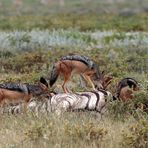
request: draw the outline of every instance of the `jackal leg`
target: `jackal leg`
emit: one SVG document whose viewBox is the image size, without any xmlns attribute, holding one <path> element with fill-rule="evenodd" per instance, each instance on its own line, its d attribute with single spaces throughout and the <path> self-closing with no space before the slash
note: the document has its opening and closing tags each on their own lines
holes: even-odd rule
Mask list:
<svg viewBox="0 0 148 148">
<path fill-rule="evenodd" d="M 93 90 L 95 90 L 95 86 L 92 81 L 90 77 L 91 76 L 86 75 L 83 75 L 84 79 L 92 86 Z"/>
<path fill-rule="evenodd" d="M 28 103 L 32 96 L 31 94 L 29 95 L 24 96 L 24 100 L 25 100 L 24 104 L 23 113 L 26 114 L 27 112 Z"/>
<path fill-rule="evenodd" d="M 66 84 L 69 80 L 71 76 L 71 74 L 65 74 L 64 77 L 64 84 L 63 82 L 62 87 L 65 93 L 68 93 L 70 91 L 66 88 L 68 87 L 65 87 Z"/>
<path fill-rule="evenodd" d="M 84 78 L 83 74 L 80 74 L 80 86 L 86 89 L 87 90 L 88 90 L 87 86 L 87 82 L 85 76 Z"/>
</svg>

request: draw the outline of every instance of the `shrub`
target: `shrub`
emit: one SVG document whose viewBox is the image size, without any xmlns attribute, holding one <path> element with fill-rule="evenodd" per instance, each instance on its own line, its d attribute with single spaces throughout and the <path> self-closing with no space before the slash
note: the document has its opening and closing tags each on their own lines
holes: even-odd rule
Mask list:
<svg viewBox="0 0 148 148">
<path fill-rule="evenodd" d="M 123 147 L 129 147 L 140 148 L 144 148 L 148 147 L 148 127 L 147 120 L 140 120 L 140 121 L 130 126 L 129 131 L 128 133 L 124 132 L 123 133 L 123 138 L 121 143 Z"/>
<path fill-rule="evenodd" d="M 69 139 L 76 141 L 81 140 L 87 142 L 89 144 L 94 142 L 98 145 L 96 146 L 100 146 L 108 132 L 106 129 L 102 128 L 101 128 L 93 123 L 84 124 L 84 123 L 80 125 L 76 124 L 74 125 L 66 124 L 64 128 L 65 135 L 68 135 L 66 136 L 71 138 Z"/>
<path fill-rule="evenodd" d="M 147 100 L 148 93 L 146 92 L 141 92 L 137 94 L 136 94 L 134 99 L 130 100 L 126 102 L 124 102 L 117 100 L 109 103 L 109 107 L 108 110 L 111 116 L 115 119 L 125 120 L 126 118 L 127 117 L 131 115 L 136 118 L 141 119 L 139 118 L 144 117 L 148 115 L 148 98 Z"/>
</svg>

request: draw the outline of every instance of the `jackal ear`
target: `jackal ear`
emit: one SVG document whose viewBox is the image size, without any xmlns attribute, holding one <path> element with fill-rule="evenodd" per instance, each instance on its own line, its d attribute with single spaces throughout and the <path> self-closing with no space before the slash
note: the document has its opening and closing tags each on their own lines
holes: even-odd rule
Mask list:
<svg viewBox="0 0 148 148">
<path fill-rule="evenodd" d="M 41 77 L 40 79 L 40 83 L 44 84 L 48 89 L 48 83 L 45 78 Z"/>
<path fill-rule="evenodd" d="M 136 86 L 132 81 L 128 80 L 127 79 L 127 83 L 130 88 L 131 88 L 135 85 Z"/>
</svg>

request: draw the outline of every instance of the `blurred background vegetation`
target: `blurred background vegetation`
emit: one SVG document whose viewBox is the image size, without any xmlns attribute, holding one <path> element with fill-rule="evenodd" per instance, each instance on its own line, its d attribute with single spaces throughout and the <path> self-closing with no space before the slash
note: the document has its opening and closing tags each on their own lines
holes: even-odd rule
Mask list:
<svg viewBox="0 0 148 148">
<path fill-rule="evenodd" d="M 112 29 L 120 31 L 130 31 L 132 30 L 147 31 L 148 21 L 148 4 L 147 0 L 134 0 L 130 1 L 126 0 L 1 0 L 0 7 L 0 29 L 5 30 L 17 29 L 26 30 L 34 28 L 46 29 L 59 28 L 63 28 L 65 29 L 70 27 L 75 28 L 86 31 L 87 30 L 97 30 L 95 29 L 104 30 L 110 30 Z"/>
<path fill-rule="evenodd" d="M 141 90 L 136 94 L 135 99 L 125 103 L 119 101 L 109 103 L 108 107 L 109 111 L 104 117 L 102 121 L 98 121 L 98 119 L 89 112 L 83 113 L 67 113 L 60 117 L 53 115 L 39 115 L 38 118 L 34 115 L 30 115 L 9 116 L 5 115 L 1 117 L 0 124 L 1 128 L 0 133 L 1 137 L 0 142 L 0 147 L 87 147 L 136 147 L 144 148 L 148 146 L 148 130 L 147 126 L 148 112 L 147 106 L 148 102 L 148 16 L 148 0 L 56 0 L 0 0 L 0 82 L 10 82 L 37 83 L 40 76 L 48 77 L 53 64 L 62 56 L 73 53 L 78 54 L 85 55 L 93 59 L 99 66 L 101 70 L 105 70 L 106 74 L 112 74 L 114 79 L 108 90 L 114 94 L 116 90 L 116 86 L 118 81 L 125 77 L 131 77 L 136 79 L 141 85 Z M 72 91 L 84 91 L 79 82 L 79 77 L 75 76 L 69 84 Z M 59 78 L 56 84 L 61 84 L 63 78 Z M 61 88 L 55 85 L 55 89 L 61 92 Z"/>
</svg>

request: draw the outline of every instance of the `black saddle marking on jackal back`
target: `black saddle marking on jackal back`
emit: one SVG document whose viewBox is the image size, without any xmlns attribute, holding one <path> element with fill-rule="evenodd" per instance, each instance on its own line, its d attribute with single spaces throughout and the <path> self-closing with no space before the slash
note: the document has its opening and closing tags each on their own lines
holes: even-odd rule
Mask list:
<svg viewBox="0 0 148 148">
<path fill-rule="evenodd" d="M 4 84 L 0 84 L 0 88 L 4 89 L 13 90 L 11 91 L 16 91 L 24 93 L 29 93 L 29 91 L 26 84 L 14 83 L 8 83 Z"/>
<path fill-rule="evenodd" d="M 135 87 L 139 84 L 138 83 L 135 79 L 131 78 L 127 77 L 129 78 L 125 78 L 123 79 L 118 83 L 116 96 L 117 96 L 118 99 L 120 94 L 122 88 L 127 86 L 131 87 L 129 88 Z"/>
<path fill-rule="evenodd" d="M 134 87 L 138 85 L 138 83 L 135 79 L 131 78 L 125 78 L 123 79 L 119 82 L 118 87 L 124 87 L 128 85 L 131 89 L 132 86 L 134 86 Z"/>
<path fill-rule="evenodd" d="M 0 84 L 0 88 L 9 90 L 16 91 L 23 93 L 29 94 L 32 93 L 34 95 L 39 95 L 43 94 L 43 92 L 42 88 L 38 85 L 25 84 L 15 83 L 8 83 L 4 84 Z"/>
<path fill-rule="evenodd" d="M 85 56 L 79 55 L 68 55 L 63 57 L 59 60 L 73 60 L 82 62 L 87 65 L 90 69 L 93 69 L 94 67 L 94 62 L 89 58 Z"/>
<path fill-rule="evenodd" d="M 100 79 L 101 74 L 98 66 L 95 62 L 88 57 L 87 56 L 79 55 L 68 55 L 63 57 L 59 60 L 73 60 L 82 62 L 87 65 L 90 69 L 92 69 L 96 71 L 96 75 L 97 79 Z"/>
<path fill-rule="evenodd" d="M 28 84 L 27 86 L 29 93 L 32 93 L 34 95 L 40 95 L 44 94 L 44 93 L 42 89 L 39 85 L 34 85 Z"/>
</svg>

